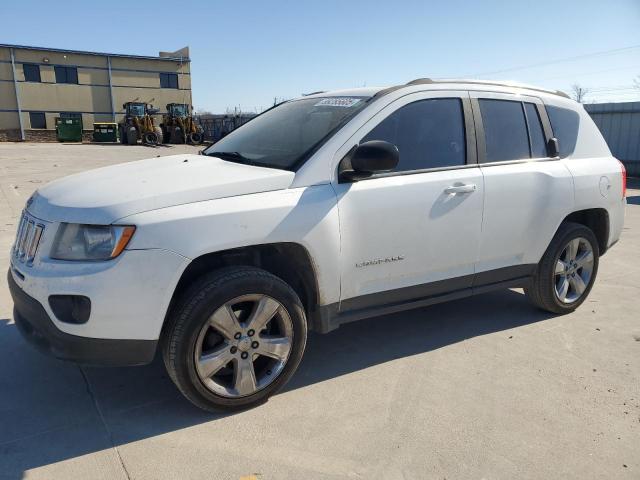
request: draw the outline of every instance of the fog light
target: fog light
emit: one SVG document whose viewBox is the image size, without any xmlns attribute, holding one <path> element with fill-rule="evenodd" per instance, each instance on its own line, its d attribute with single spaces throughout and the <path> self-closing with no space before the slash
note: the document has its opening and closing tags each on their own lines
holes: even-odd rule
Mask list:
<svg viewBox="0 0 640 480">
<path fill-rule="evenodd" d="M 89 298 L 85 296 L 75 295 L 53 295 L 49 297 L 49 304 L 55 316 L 62 322 L 74 324 L 82 324 L 87 322 L 90 316 L 91 308 L 91 302 Z"/>
</svg>

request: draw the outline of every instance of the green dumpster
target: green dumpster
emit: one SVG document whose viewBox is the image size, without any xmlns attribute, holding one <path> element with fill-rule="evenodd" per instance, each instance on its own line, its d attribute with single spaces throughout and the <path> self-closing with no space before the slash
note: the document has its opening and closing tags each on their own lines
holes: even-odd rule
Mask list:
<svg viewBox="0 0 640 480">
<path fill-rule="evenodd" d="M 118 124 L 110 122 L 94 122 L 93 141 L 96 142 L 118 142 Z"/>
<path fill-rule="evenodd" d="M 58 141 L 65 142 L 82 142 L 82 120 L 79 118 L 63 118 L 57 117 L 55 120 L 55 125 Z"/>
</svg>

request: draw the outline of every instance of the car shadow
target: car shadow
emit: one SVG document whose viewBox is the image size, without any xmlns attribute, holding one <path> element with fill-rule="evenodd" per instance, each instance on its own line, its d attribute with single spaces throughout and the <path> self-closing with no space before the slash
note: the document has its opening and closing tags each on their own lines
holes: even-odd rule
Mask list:
<svg viewBox="0 0 640 480">
<path fill-rule="evenodd" d="M 0 319 L 0 461 L 2 478 L 23 478 L 25 471 L 132 442 L 216 420 L 232 414 L 210 414 L 195 408 L 182 397 L 167 376 L 160 357 L 148 366 L 125 368 L 88 368 L 54 360 L 36 352 L 21 339 L 14 324 Z M 397 359 L 430 352 L 475 337 L 509 330 L 544 320 L 552 315 L 532 308 L 520 291 L 505 290 L 407 312 L 384 316 L 348 324 L 326 335 L 311 334 L 300 368 L 284 390 L 289 392 Z"/>
</svg>

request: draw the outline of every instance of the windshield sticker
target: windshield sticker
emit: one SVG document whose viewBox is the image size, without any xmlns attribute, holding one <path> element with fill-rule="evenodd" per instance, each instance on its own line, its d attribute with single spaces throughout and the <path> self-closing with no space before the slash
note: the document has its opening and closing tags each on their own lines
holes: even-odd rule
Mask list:
<svg viewBox="0 0 640 480">
<path fill-rule="evenodd" d="M 331 98 L 325 98 L 320 101 L 313 106 L 316 107 L 321 106 L 338 107 L 352 107 L 361 101 L 361 98 L 341 97 L 333 97 Z"/>
</svg>

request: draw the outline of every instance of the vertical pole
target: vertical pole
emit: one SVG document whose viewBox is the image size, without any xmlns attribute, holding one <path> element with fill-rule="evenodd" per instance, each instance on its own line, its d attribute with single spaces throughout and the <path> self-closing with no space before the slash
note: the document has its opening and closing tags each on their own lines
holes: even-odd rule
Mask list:
<svg viewBox="0 0 640 480">
<path fill-rule="evenodd" d="M 110 98 L 110 102 L 112 115 L 112 121 L 114 122 L 116 121 L 116 117 L 114 104 L 114 100 L 112 80 L 112 75 L 111 60 L 110 56 L 107 56 L 108 68 L 108 78 Z"/>
<path fill-rule="evenodd" d="M 21 139 L 23 141 L 25 141 L 25 136 L 23 123 L 21 106 L 19 88 L 17 81 L 16 71 L 15 64 L 15 57 L 14 50 L 12 47 L 10 50 L 12 68 L 13 76 L 13 80 L 17 106 L 19 122 Z"/>
</svg>

